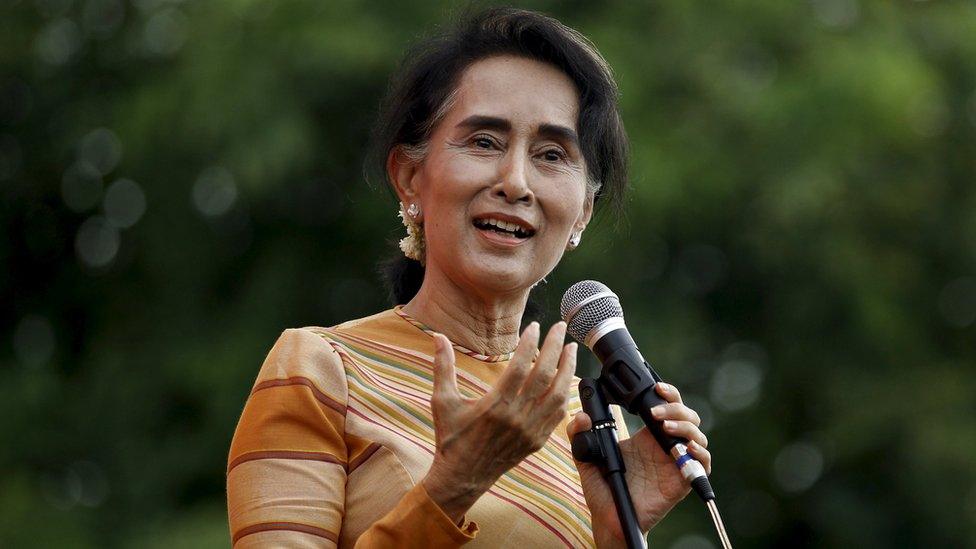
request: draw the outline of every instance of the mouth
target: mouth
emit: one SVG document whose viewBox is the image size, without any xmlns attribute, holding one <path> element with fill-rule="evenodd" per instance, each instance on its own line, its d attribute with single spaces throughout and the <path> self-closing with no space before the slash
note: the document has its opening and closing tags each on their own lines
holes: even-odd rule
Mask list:
<svg viewBox="0 0 976 549">
<path fill-rule="evenodd" d="M 488 236 L 500 237 L 507 240 L 522 241 L 532 237 L 536 233 L 536 229 L 526 221 L 516 217 L 498 214 L 487 214 L 476 218 L 471 222 L 475 227 Z"/>
</svg>

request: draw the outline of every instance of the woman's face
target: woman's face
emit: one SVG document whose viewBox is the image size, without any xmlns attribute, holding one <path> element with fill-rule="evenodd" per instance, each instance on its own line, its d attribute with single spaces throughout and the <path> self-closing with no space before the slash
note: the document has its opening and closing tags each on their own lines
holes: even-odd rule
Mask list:
<svg viewBox="0 0 976 549">
<path fill-rule="evenodd" d="M 572 81 L 561 70 L 541 62 L 513 56 L 499 56 L 477 61 L 463 73 L 451 108 L 433 130 L 425 159 L 412 170 L 401 172 L 410 181 L 398 181 L 415 194 L 404 201 L 420 204 L 427 246 L 427 270 L 443 273 L 455 284 L 481 295 L 514 293 L 526 289 L 548 274 L 559 261 L 573 232 L 581 230 L 589 220 L 592 209 L 592 198 L 586 190 L 586 168 L 577 137 L 578 93 Z"/>
</svg>

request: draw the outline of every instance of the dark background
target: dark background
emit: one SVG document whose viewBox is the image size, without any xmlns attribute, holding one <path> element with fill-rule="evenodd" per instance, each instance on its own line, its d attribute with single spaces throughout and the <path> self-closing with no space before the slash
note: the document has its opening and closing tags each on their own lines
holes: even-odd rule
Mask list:
<svg viewBox="0 0 976 549">
<path fill-rule="evenodd" d="M 581 277 L 603 280 L 621 295 L 630 325 L 647 356 L 703 416 L 715 461 L 714 483 L 735 546 L 891 547 L 976 546 L 976 3 L 967 1 L 743 0 L 716 2 L 526 2 L 521 5 L 550 13 L 589 36 L 613 66 L 620 85 L 623 116 L 633 142 L 633 189 L 622 221 L 604 213 L 542 289 L 551 312 L 566 286 Z M 0 545 L 6 547 L 208 547 L 228 545 L 223 491 L 226 454 L 239 413 L 265 353 L 285 327 L 334 324 L 388 307 L 375 267 L 403 233 L 387 190 L 366 184 L 361 172 L 367 134 L 386 81 L 406 46 L 450 17 L 451 2 L 87 0 L 4 0 L 0 15 Z M 690 549 L 717 546 L 705 509 L 689 497 L 651 535 L 652 546 Z"/>
</svg>

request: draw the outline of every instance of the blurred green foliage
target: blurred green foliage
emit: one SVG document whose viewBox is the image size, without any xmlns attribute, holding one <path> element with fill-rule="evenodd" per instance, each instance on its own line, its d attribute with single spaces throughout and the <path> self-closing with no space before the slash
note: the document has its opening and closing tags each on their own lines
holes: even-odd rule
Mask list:
<svg viewBox="0 0 976 549">
<path fill-rule="evenodd" d="M 704 418 L 716 463 L 714 481 L 735 546 L 907 547 L 976 546 L 976 3 L 964 1 L 810 0 L 730 0 L 722 2 L 525 2 L 583 31 L 608 58 L 620 82 L 623 117 L 633 141 L 633 191 L 622 223 L 604 214 L 541 290 L 552 311 L 568 284 L 582 277 L 602 279 L 622 296 L 631 328 L 660 372 L 677 383 Z M 0 547 L 210 547 L 228 544 L 223 501 L 225 459 L 233 428 L 263 356 L 284 327 L 335 324 L 388 307 L 376 273 L 377 261 L 393 252 L 401 230 L 388 192 L 364 184 L 361 161 L 378 100 L 405 46 L 450 17 L 451 2 L 176 0 L 7 0 L 0 9 L 0 383 Z M 652 546 L 687 548 L 715 545 L 706 511 L 689 499 L 651 534 Z"/>
</svg>

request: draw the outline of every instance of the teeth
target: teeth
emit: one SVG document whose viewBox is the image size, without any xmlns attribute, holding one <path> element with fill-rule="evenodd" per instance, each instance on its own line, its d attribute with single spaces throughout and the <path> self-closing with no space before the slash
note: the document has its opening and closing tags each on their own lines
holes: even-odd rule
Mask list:
<svg viewBox="0 0 976 549">
<path fill-rule="evenodd" d="M 499 228 L 510 232 L 521 231 L 522 229 L 518 224 L 507 222 L 500 220 L 490 218 L 483 221 L 488 225 L 495 226 Z"/>
</svg>

